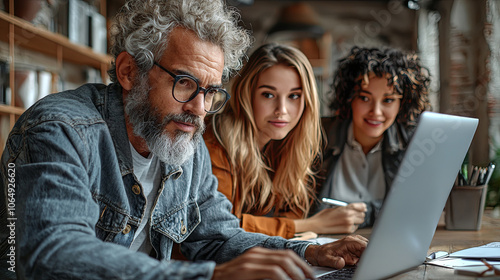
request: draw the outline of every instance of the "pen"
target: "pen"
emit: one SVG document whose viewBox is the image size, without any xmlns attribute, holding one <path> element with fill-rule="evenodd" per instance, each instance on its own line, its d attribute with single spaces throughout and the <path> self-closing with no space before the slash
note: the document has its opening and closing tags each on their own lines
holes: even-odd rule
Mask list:
<svg viewBox="0 0 500 280">
<path fill-rule="evenodd" d="M 485 178 L 484 183 L 485 185 L 488 184 L 489 181 L 495 168 L 495 164 L 492 162 L 491 161 L 488 167 L 486 175 L 485 174 L 486 180 Z"/>
<path fill-rule="evenodd" d="M 471 186 L 475 186 L 477 185 L 477 181 L 479 176 L 479 169 L 476 165 L 472 170 L 471 174 L 469 178 L 469 185 Z"/>
<path fill-rule="evenodd" d="M 449 253 L 444 251 L 437 251 L 432 253 L 426 257 L 426 261 L 428 261 L 438 259 L 444 258 L 449 256 Z"/>
<path fill-rule="evenodd" d="M 469 163 L 465 162 L 465 159 L 464 159 L 464 163 L 462 164 L 461 173 L 465 181 L 464 183 L 467 183 L 468 181 L 468 173 L 467 175 L 468 168 L 468 164 Z"/>
<path fill-rule="evenodd" d="M 347 206 L 348 204 L 348 203 L 343 201 L 327 198 L 322 198 L 322 202 L 328 204 L 336 206 Z"/>
<path fill-rule="evenodd" d="M 461 186 L 465 185 L 465 179 L 461 171 L 459 171 L 458 176 L 458 185 Z"/>
<path fill-rule="evenodd" d="M 476 186 L 477 185 L 479 186 L 484 185 L 485 175 L 487 170 L 485 169 L 487 168 L 480 168 L 479 176 L 477 182 Z"/>
</svg>

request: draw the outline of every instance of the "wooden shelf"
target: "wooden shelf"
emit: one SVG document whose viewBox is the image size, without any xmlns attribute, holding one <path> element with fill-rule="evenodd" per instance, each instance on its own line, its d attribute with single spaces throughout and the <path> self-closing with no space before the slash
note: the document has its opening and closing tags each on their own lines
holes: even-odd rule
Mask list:
<svg viewBox="0 0 500 280">
<path fill-rule="evenodd" d="M 103 69 L 103 65 L 106 71 L 112 61 L 112 57 L 108 55 L 95 53 L 91 48 L 73 43 L 67 38 L 63 36 L 35 26 L 29 22 L 10 15 L 3 11 L 0 11 L 0 30 L 5 30 L 0 33 L 0 40 L 9 42 L 9 26 L 11 23 L 14 27 L 14 43 L 15 47 L 19 47 L 45 54 L 52 57 L 61 59 L 65 61 L 81 65 L 87 65 L 97 69 Z"/>
<path fill-rule="evenodd" d="M 106 82 L 107 72 L 111 65 L 112 57 L 109 55 L 94 52 L 90 47 L 77 44 L 72 42 L 66 37 L 36 26 L 25 20 L 0 10 L 0 40 L 8 43 L 9 67 L 10 76 L 9 83 L 11 89 L 10 94 L 12 104 L 18 104 L 14 102 L 17 97 L 15 82 L 16 52 L 19 49 L 32 51 L 36 53 L 43 54 L 55 59 L 59 68 L 52 74 L 58 76 L 60 71 L 64 71 L 63 66 L 64 61 L 81 66 L 85 66 L 100 70 L 101 74 L 102 80 Z M 8 116 L 9 124 L 5 124 L 10 132 L 19 116 L 23 114 L 26 109 L 12 105 L 0 104 L 0 117 Z M 0 149 L 4 147 L 7 135 L 2 135 L 7 129 L 0 126 Z M 101 0 L 100 5 L 100 10 L 101 14 L 105 15 L 106 0 Z M 14 7 L 14 0 L 9 0 L 9 7 Z"/>
<path fill-rule="evenodd" d="M 21 108 L 8 105 L 0 104 L 0 114 L 11 114 L 20 115 L 26 110 L 23 108 Z"/>
</svg>

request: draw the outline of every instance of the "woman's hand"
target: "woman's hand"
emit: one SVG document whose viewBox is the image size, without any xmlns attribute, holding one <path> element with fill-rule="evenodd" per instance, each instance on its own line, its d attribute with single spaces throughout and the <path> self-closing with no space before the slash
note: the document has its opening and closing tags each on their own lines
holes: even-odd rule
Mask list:
<svg viewBox="0 0 500 280">
<path fill-rule="evenodd" d="M 295 231 L 297 232 L 312 231 L 321 234 L 352 233 L 356 231 L 359 225 L 363 223 L 367 209 L 366 203 L 359 202 L 357 203 L 352 203 L 344 207 L 327 208 L 321 211 L 309 218 L 294 220 L 295 224 Z"/>
</svg>

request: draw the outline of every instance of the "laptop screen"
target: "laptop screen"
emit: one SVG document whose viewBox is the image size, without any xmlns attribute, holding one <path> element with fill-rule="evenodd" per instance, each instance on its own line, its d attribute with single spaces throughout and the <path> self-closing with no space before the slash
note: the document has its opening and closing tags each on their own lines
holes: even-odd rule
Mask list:
<svg viewBox="0 0 500 280">
<path fill-rule="evenodd" d="M 478 119 L 428 112 L 424 112 L 419 118 L 417 128 L 411 140 L 397 174 L 387 195 L 379 216 L 375 222 L 369 243 L 358 264 L 354 279 L 380 279 L 417 266 L 423 263 L 441 215 L 457 174 L 470 145 L 478 124 Z"/>
</svg>

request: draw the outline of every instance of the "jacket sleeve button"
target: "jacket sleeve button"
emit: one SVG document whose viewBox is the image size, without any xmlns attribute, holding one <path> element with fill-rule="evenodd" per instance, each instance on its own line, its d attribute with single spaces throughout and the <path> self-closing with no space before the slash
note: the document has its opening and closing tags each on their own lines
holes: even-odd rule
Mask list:
<svg viewBox="0 0 500 280">
<path fill-rule="evenodd" d="M 122 231 L 122 233 L 126 235 L 127 234 L 131 231 L 131 226 L 127 224 L 126 226 Z"/>
<path fill-rule="evenodd" d="M 186 225 L 185 227 L 184 222 L 185 221 L 181 220 L 181 233 L 182 235 L 186 234 L 187 230 Z"/>
</svg>

